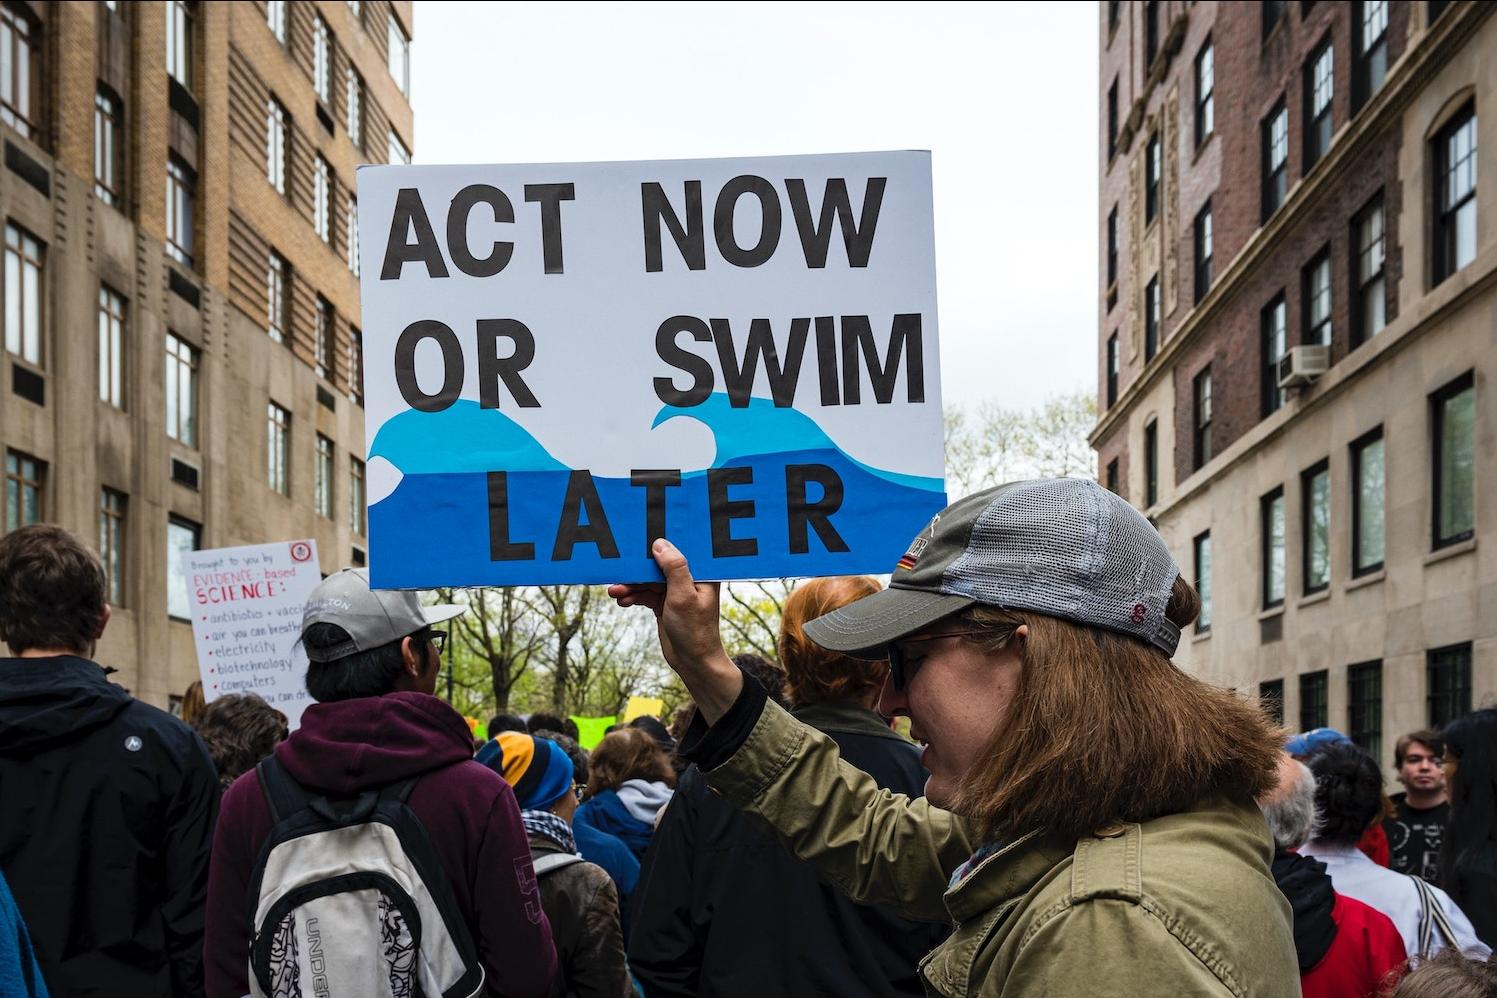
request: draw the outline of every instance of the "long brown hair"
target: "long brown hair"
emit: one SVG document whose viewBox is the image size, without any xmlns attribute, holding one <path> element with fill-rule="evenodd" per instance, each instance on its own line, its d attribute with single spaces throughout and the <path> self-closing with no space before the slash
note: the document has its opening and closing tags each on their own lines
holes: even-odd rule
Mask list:
<svg viewBox="0 0 1497 998">
<path fill-rule="evenodd" d="M 663 782 L 670 786 L 675 785 L 675 775 L 668 758 L 653 738 L 643 730 L 635 728 L 623 728 L 607 734 L 592 751 L 589 760 L 587 797 L 590 798 L 605 790 L 616 790 L 627 780 L 638 779 L 650 782 Z"/>
<path fill-rule="evenodd" d="M 790 594 L 784 606 L 777 651 L 786 675 L 786 689 L 792 704 L 801 706 L 830 701 L 861 701 L 878 692 L 888 671 L 888 662 L 859 660 L 822 648 L 804 634 L 805 623 L 880 591 L 880 584 L 869 576 L 845 576 L 813 579 L 800 585 Z"/>
<path fill-rule="evenodd" d="M 1249 802 L 1274 785 L 1282 736 L 1254 704 L 1180 672 L 1161 651 L 1132 637 L 1037 614 L 976 607 L 963 613 L 965 621 L 987 633 L 972 639 L 991 652 L 1007 646 L 1020 624 L 1029 628 L 1022 647 L 1019 685 L 1005 719 L 984 751 L 984 762 L 966 773 L 952 807 L 972 820 L 984 842 L 1036 831 L 1072 840 L 1117 822 L 1138 822 L 1185 810 L 1212 794 Z M 1183 627 L 1199 612 L 1199 599 L 1189 585 L 1177 578 L 1165 615 Z"/>
</svg>

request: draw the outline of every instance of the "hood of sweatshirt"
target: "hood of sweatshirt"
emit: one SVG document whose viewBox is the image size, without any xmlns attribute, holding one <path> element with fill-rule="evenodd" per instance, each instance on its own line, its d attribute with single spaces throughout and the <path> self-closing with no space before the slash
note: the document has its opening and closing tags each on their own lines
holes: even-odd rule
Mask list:
<svg viewBox="0 0 1497 998">
<path fill-rule="evenodd" d="M 631 816 L 637 820 L 653 826 L 658 813 L 672 797 L 674 791 L 662 782 L 656 781 L 652 782 L 636 779 L 624 781 L 617 792 L 620 801 Z"/>
<path fill-rule="evenodd" d="M 381 696 L 315 704 L 304 711 L 299 729 L 276 748 L 276 758 L 302 787 L 332 796 L 350 796 L 370 788 L 383 786 L 473 758 L 473 740 L 465 720 L 444 701 L 421 692 L 398 692 Z"/>
<path fill-rule="evenodd" d="M 40 658 L 0 658 L 0 756 L 28 756 L 78 739 L 81 735 L 109 723 L 132 703 L 132 697 L 118 686 L 109 682 L 102 667 L 87 659 L 70 655 Z"/>
<path fill-rule="evenodd" d="M 1337 927 L 1332 917 L 1335 901 L 1335 894 L 1325 864 L 1308 857 L 1281 850 L 1273 857 L 1272 870 L 1277 885 L 1291 905 L 1293 917 L 1293 932 L 1299 967 L 1302 973 L 1314 967 L 1329 949 L 1337 933 Z"/>
</svg>

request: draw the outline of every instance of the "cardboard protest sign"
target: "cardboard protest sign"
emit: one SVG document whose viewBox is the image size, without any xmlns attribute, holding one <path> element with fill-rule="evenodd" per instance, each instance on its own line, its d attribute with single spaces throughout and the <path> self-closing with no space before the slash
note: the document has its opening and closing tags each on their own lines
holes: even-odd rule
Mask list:
<svg viewBox="0 0 1497 998">
<path fill-rule="evenodd" d="M 229 693 L 255 693 L 286 714 L 292 728 L 297 728 L 302 711 L 312 702 L 305 688 L 307 657 L 298 644 L 305 600 L 322 579 L 314 540 L 298 541 L 184 552 L 182 556 L 201 680 L 207 702 Z"/>
<path fill-rule="evenodd" d="M 648 544 L 666 535 L 687 554 L 698 579 L 733 579 L 891 571 L 917 529 L 945 504 L 929 153 L 899 152 L 750 159 L 506 166 L 374 166 L 358 171 L 371 578 L 378 588 L 576 583 L 659 579 Z"/>
</svg>

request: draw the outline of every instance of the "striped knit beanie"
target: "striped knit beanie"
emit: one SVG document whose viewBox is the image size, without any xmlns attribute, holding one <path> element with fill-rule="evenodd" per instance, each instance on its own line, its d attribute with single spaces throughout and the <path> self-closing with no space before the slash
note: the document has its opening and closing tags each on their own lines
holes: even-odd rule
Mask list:
<svg viewBox="0 0 1497 998">
<path fill-rule="evenodd" d="M 573 766 L 565 751 L 549 740 L 517 732 L 502 732 L 479 750 L 474 759 L 498 773 L 513 787 L 520 809 L 545 810 L 570 791 L 573 785 Z"/>
</svg>

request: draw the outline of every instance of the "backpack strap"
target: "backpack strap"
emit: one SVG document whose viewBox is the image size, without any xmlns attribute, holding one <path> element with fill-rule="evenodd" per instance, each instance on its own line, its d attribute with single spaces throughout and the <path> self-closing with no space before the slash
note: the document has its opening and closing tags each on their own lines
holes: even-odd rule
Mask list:
<svg viewBox="0 0 1497 998">
<path fill-rule="evenodd" d="M 539 877 L 573 864 L 585 861 L 580 855 L 565 853 L 549 853 L 536 858 L 533 862 L 534 873 Z"/>
<path fill-rule="evenodd" d="M 256 767 L 257 777 L 272 818 L 272 823 L 276 824 L 307 807 L 312 798 L 285 770 L 273 753 L 259 762 Z"/>
<path fill-rule="evenodd" d="M 1419 937 L 1419 955 L 1425 957 L 1432 955 L 1434 950 L 1434 935 L 1437 930 L 1447 947 L 1458 950 L 1459 946 L 1455 933 L 1442 906 L 1428 883 L 1418 876 L 1411 875 L 1420 898 Z"/>
</svg>

